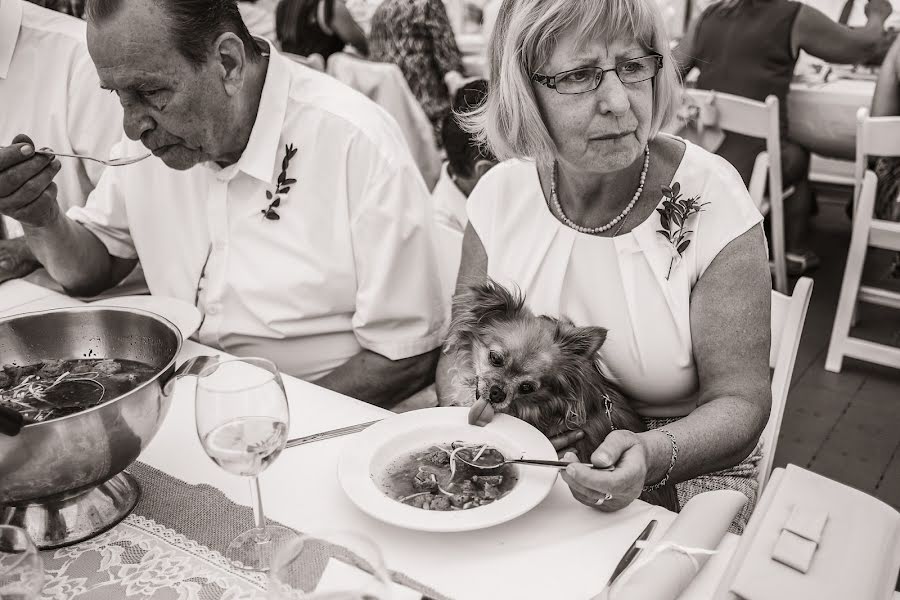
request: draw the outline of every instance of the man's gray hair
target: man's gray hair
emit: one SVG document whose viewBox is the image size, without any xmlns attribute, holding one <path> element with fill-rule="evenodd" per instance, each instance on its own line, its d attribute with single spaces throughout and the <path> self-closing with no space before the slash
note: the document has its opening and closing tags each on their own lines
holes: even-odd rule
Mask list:
<svg viewBox="0 0 900 600">
<path fill-rule="evenodd" d="M 663 67 L 653 81 L 653 108 L 650 134 L 653 138 L 665 123 L 674 116 L 680 85 L 661 13 L 655 0 L 504 0 L 488 45 L 488 60 L 490 68 L 489 92 L 485 102 L 475 111 L 459 117 L 480 143 L 487 145 L 499 159 L 531 158 L 542 164 L 549 164 L 555 159 L 556 148 L 540 114 L 531 81 L 532 75 L 540 70 L 553 54 L 558 37 L 571 30 L 576 34 L 576 46 L 580 47 L 599 37 L 610 42 L 623 37 L 632 37 L 649 52 L 660 54 L 663 58 Z"/>
</svg>

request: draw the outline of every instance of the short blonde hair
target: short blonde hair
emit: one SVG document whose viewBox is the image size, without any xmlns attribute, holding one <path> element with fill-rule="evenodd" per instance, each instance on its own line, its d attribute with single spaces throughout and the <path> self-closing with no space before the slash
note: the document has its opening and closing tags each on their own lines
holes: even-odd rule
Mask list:
<svg viewBox="0 0 900 600">
<path fill-rule="evenodd" d="M 623 36 L 632 36 L 649 51 L 660 54 L 663 58 L 663 66 L 653 81 L 653 107 L 650 137 L 654 138 L 661 128 L 675 113 L 680 84 L 660 11 L 655 0 L 504 0 L 488 45 L 488 59 L 490 70 L 489 92 L 485 100 L 477 109 L 460 117 L 466 128 L 474 134 L 479 143 L 487 145 L 499 159 L 531 158 L 543 164 L 550 164 L 556 157 L 556 148 L 541 116 L 531 83 L 532 74 L 539 71 L 554 52 L 557 38 L 566 31 L 574 29 L 578 48 L 598 36 L 610 41 Z"/>
</svg>

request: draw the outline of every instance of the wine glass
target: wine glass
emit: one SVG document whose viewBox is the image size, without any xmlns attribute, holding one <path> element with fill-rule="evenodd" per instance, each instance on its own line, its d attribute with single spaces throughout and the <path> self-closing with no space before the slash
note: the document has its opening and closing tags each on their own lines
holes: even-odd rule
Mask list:
<svg viewBox="0 0 900 600">
<path fill-rule="evenodd" d="M 316 535 L 304 535 L 282 546 L 275 555 L 269 575 L 268 587 L 270 600 L 391 600 L 391 577 L 385 566 L 380 549 L 372 540 L 359 534 L 343 531 L 335 531 Z M 315 565 L 329 565 L 321 577 Z M 339 571 L 328 572 L 337 567 Z"/>
<path fill-rule="evenodd" d="M 289 429 L 289 410 L 282 380 L 275 365 L 270 361 L 262 358 L 248 357 L 216 360 L 205 367 L 197 376 L 196 413 L 197 432 L 205 452 L 218 466 L 233 474 L 250 478 L 252 505 L 256 526 L 238 536 L 229 544 L 225 554 L 238 568 L 264 572 L 269 569 L 274 552 L 282 545 L 298 535 L 292 530 L 283 526 L 266 525 L 257 476 L 278 457 L 285 445 Z"/>
<path fill-rule="evenodd" d="M 9 525 L 0 525 L 0 599 L 32 600 L 37 598 L 43 586 L 44 578 L 42 561 L 33 542 L 23 529 Z"/>
</svg>

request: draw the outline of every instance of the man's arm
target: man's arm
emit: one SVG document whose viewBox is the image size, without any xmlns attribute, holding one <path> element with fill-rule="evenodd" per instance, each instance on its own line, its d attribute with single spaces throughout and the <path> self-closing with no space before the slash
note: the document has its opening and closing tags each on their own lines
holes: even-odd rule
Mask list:
<svg viewBox="0 0 900 600">
<path fill-rule="evenodd" d="M 318 385 L 383 408 L 390 408 L 433 382 L 440 348 L 415 356 L 394 361 L 374 352 L 364 349 L 338 368 L 315 382 Z"/>
</svg>

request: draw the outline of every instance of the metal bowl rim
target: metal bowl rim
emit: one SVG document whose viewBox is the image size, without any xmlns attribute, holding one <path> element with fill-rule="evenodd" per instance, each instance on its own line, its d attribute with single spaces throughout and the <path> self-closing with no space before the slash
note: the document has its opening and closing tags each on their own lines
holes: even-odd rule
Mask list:
<svg viewBox="0 0 900 600">
<path fill-rule="evenodd" d="M 137 314 L 157 320 L 174 332 L 177 340 L 176 350 L 171 360 L 149 380 L 129 391 L 85 410 L 74 413 L 55 419 L 25 425 L 22 429 L 36 428 L 42 425 L 61 422 L 71 418 L 80 417 L 127 397 L 152 384 L 156 383 L 160 376 L 174 366 L 183 346 L 183 339 L 180 331 L 176 325 L 161 315 L 143 309 L 109 306 L 79 306 L 73 307 L 50 309 L 20 313 L 0 318 L 0 325 L 20 318 L 66 312 L 70 313 L 89 312 L 112 311 L 133 314 Z"/>
</svg>

